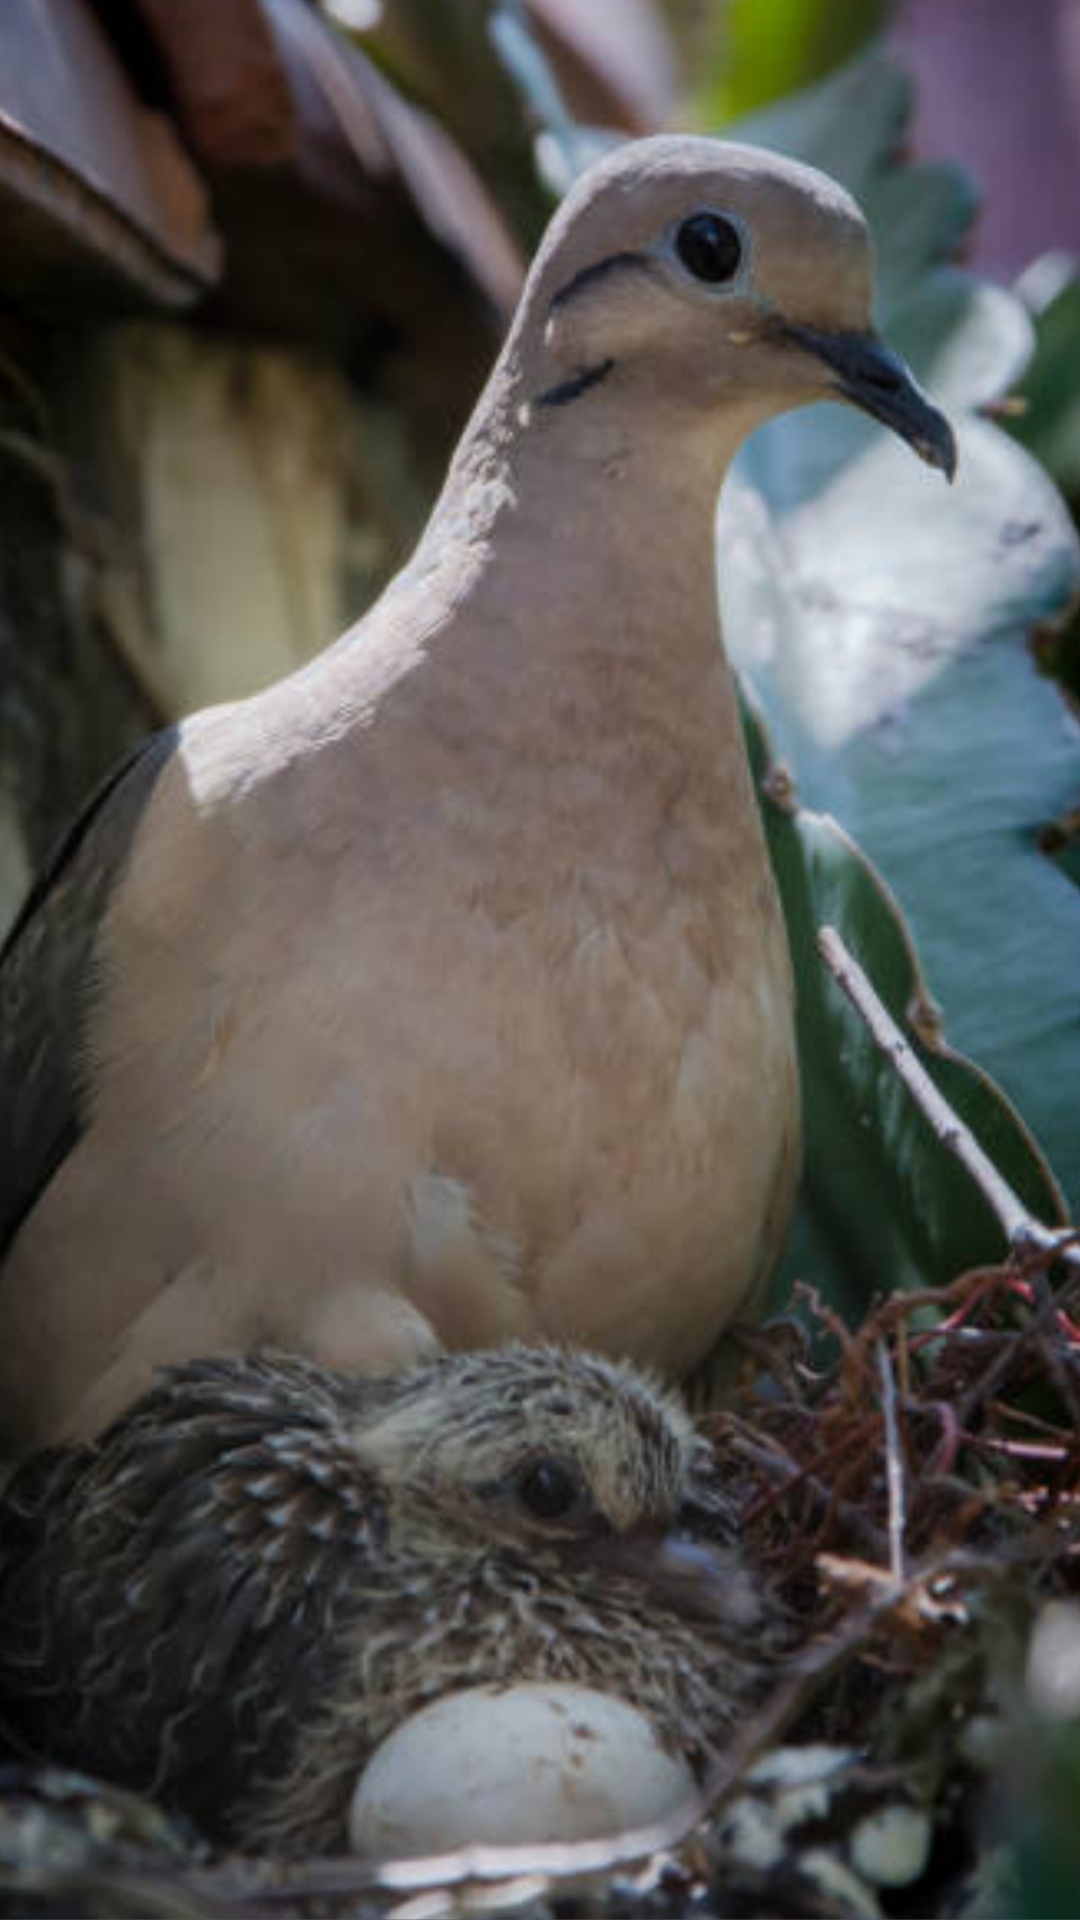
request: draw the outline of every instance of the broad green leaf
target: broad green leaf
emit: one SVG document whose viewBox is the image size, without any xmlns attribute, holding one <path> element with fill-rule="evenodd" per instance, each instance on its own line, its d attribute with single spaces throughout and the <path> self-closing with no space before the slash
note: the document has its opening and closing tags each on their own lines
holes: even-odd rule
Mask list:
<svg viewBox="0 0 1080 1920">
<path fill-rule="evenodd" d="M 1075 1920 L 1080 1884 L 1080 1835 L 1076 1815 L 1080 1786 L 1080 1724 L 1075 1713 L 1055 1720 L 1021 1724 L 1022 1740 L 1014 1738 L 997 1796 L 996 1838 L 1010 1841 L 1011 1870 L 1000 1892 L 1000 1902 L 981 1907 L 980 1920 L 1010 1920 L 1017 1915 L 1038 1915 L 1040 1920 Z"/>
<path fill-rule="evenodd" d="M 972 194 L 953 168 L 901 166 L 895 157 L 909 104 L 906 79 L 875 57 L 741 126 L 739 133 L 822 165 L 850 185 L 875 225 L 881 259 L 881 323 L 958 425 L 962 468 L 952 491 L 886 434 L 848 409 L 819 407 L 778 421 L 754 438 L 725 493 L 720 525 L 725 628 L 734 658 L 759 695 L 778 751 L 792 765 L 807 806 L 838 818 L 884 875 L 909 917 L 932 991 L 945 1010 L 949 1039 L 994 1074 L 1035 1132 L 1075 1206 L 1080 1190 L 1080 898 L 1065 872 L 1038 849 L 1040 828 L 1067 813 L 1080 794 L 1080 736 L 1053 683 L 1034 669 L 1027 635 L 1063 613 L 1080 580 L 1076 534 L 1054 485 L 1028 455 L 975 410 L 1009 390 L 1031 354 L 1031 320 L 1012 294 L 971 277 L 950 262 L 972 217 Z M 861 1186 L 857 1140 L 878 1127 L 891 1154 L 902 1150 L 888 1088 L 869 1107 L 856 1087 L 819 1091 L 820 1047 L 806 1060 L 810 1122 L 807 1205 L 818 1236 L 839 1191 L 850 1214 L 842 1229 L 853 1246 L 877 1245 L 888 1176 Z M 899 1168 L 895 1192 L 936 1215 L 925 1229 L 944 1248 L 960 1201 L 941 1153 L 935 1177 Z M 854 946 L 869 974 L 887 987 L 895 968 L 894 939 L 882 922 L 855 915 Z M 908 1219 L 897 1278 L 925 1269 Z M 863 1256 L 862 1290 L 891 1285 L 890 1271 Z M 816 963 L 798 953 L 801 995 L 818 994 Z M 829 864 L 818 849 L 811 865 L 825 918 Z"/>
<path fill-rule="evenodd" d="M 889 0 L 746 0 L 727 0 L 688 19 L 686 5 L 670 0 L 666 11 L 683 48 L 694 107 L 705 124 L 717 125 L 811 84 L 859 52 L 882 29 L 889 10 Z"/>
<path fill-rule="evenodd" d="M 1059 1215 L 1060 1198 L 1036 1146 L 1015 1111 L 981 1070 L 946 1047 L 938 1034 L 938 1011 L 928 992 L 900 908 L 867 858 L 831 818 L 802 810 L 771 758 L 771 747 L 761 716 L 746 702 L 747 736 L 798 977 L 799 1048 L 803 1074 L 806 1157 L 803 1202 L 772 1304 L 781 1307 L 796 1276 L 822 1285 L 834 1307 L 856 1320 L 874 1292 L 946 1282 L 967 1267 L 1002 1257 L 1002 1228 L 968 1175 L 943 1147 L 817 955 L 816 932 L 824 924 L 837 928 L 848 947 L 872 966 L 874 987 L 955 1110 L 1035 1216 L 1051 1222 Z"/>
</svg>

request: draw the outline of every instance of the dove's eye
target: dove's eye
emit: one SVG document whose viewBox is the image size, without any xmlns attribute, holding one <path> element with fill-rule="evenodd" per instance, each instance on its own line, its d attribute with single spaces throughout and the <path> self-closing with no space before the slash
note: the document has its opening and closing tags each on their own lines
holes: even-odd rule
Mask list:
<svg viewBox="0 0 1080 1920">
<path fill-rule="evenodd" d="M 720 284 L 734 279 L 742 262 L 743 252 L 742 236 L 733 222 L 724 216 L 710 211 L 700 211 L 686 218 L 675 231 L 674 246 L 680 262 L 694 278 L 712 284 Z"/>
<path fill-rule="evenodd" d="M 579 1478 L 572 1468 L 560 1461 L 548 1458 L 538 1458 L 529 1463 L 518 1476 L 516 1490 L 522 1503 L 534 1517 L 544 1520 L 568 1519 L 580 1506 L 583 1492 Z"/>
</svg>

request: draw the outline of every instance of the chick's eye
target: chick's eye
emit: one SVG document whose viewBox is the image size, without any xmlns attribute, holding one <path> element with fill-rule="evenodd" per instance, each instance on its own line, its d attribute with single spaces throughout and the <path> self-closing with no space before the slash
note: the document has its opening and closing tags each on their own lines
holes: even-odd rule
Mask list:
<svg viewBox="0 0 1080 1920">
<path fill-rule="evenodd" d="M 675 235 L 675 248 L 680 261 L 695 278 L 713 284 L 719 284 L 734 278 L 742 259 L 742 240 L 738 230 L 731 221 L 718 214 L 702 211 L 692 215 L 682 222 Z"/>
<path fill-rule="evenodd" d="M 556 1460 L 536 1460 L 523 1470 L 517 1481 L 517 1492 L 523 1504 L 535 1517 L 545 1520 L 553 1520 L 565 1517 L 578 1503 L 581 1491 L 578 1479 L 571 1469 Z"/>
</svg>

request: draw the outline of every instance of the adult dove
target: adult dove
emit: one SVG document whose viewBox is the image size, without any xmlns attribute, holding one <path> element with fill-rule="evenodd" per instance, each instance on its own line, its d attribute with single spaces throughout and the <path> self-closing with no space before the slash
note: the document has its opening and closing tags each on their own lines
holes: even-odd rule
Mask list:
<svg viewBox="0 0 1080 1920">
<path fill-rule="evenodd" d="M 97 794 L 25 905 L 2 962 L 4 1076 L 0 1406 L 9 1449 L 92 1432 L 144 1390 L 157 1364 L 273 1343 L 346 1371 L 397 1369 L 433 1350 L 542 1338 L 583 1344 L 685 1376 L 769 1275 L 789 1216 L 800 1148 L 790 963 L 719 630 L 713 536 L 716 493 L 739 442 L 770 415 L 826 396 L 854 402 L 951 475 L 956 454 L 948 425 L 873 332 L 871 241 L 853 200 L 821 173 L 749 147 L 673 135 L 625 145 L 583 177 L 550 223 L 511 330 L 415 556 L 357 627 L 307 667 L 251 698 L 200 713 L 151 741 Z"/>
</svg>

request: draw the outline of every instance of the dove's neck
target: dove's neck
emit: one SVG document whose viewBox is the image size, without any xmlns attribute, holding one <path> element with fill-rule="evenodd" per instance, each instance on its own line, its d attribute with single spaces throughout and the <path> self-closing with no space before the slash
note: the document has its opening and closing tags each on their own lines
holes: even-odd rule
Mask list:
<svg viewBox="0 0 1080 1920">
<path fill-rule="evenodd" d="M 752 424 L 738 408 L 707 420 L 666 417 L 626 379 L 601 377 L 572 397 L 545 400 L 528 368 L 511 350 L 504 356 L 458 449 L 439 503 L 409 572 L 440 599 L 445 592 L 477 613 L 496 608 L 507 643 L 542 644 L 547 657 L 610 644 L 624 661 L 637 649 L 688 670 L 694 657 L 713 664 L 719 639 L 714 528 L 717 495 L 730 460 Z"/>
</svg>

